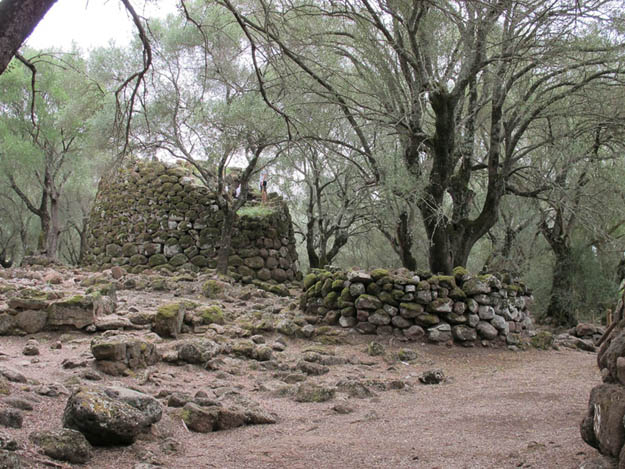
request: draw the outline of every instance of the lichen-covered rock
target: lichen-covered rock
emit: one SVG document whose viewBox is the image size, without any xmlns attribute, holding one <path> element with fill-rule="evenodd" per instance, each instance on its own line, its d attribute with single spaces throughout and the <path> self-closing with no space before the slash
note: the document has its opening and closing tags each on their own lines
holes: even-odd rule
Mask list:
<svg viewBox="0 0 625 469">
<path fill-rule="evenodd" d="M 104 337 L 102 336 L 94 338 L 91 342 L 91 351 L 96 361 L 96 366 L 109 374 L 118 375 L 122 374 L 128 369 L 133 370 L 147 367 L 155 364 L 160 360 L 160 356 L 154 343 L 132 336 L 120 334 L 118 335 Z"/>
<path fill-rule="evenodd" d="M 44 454 L 54 459 L 77 464 L 83 464 L 89 461 L 92 457 L 92 447 L 83 434 L 75 430 L 65 428 L 60 430 L 42 431 L 30 433 L 29 437 L 31 441 L 41 448 Z"/>
<path fill-rule="evenodd" d="M 154 421 L 154 417 L 151 413 L 145 412 L 122 400 L 109 396 L 104 390 L 96 388 L 80 388 L 69 397 L 64 411 L 63 422 L 65 427 L 80 431 L 93 446 L 127 445 L 133 443 L 139 434 L 147 430 Z"/>
<path fill-rule="evenodd" d="M 377 297 L 370 295 L 366 294 L 362 294 L 356 299 L 355 304 L 356 309 L 369 310 L 374 310 L 381 309 L 383 305 L 381 301 Z"/>
<path fill-rule="evenodd" d="M 46 329 L 58 329 L 71 328 L 82 329 L 95 323 L 95 317 L 93 297 L 91 296 L 76 295 L 69 298 L 56 301 L 52 303 L 48 306 L 48 315 Z"/>
<path fill-rule="evenodd" d="M 336 392 L 336 388 L 323 386 L 312 383 L 305 382 L 300 384 L 297 389 L 295 397 L 295 402 L 314 402 L 319 403 L 328 401 L 334 398 Z"/>
<path fill-rule="evenodd" d="M 159 306 L 154 322 L 153 329 L 158 335 L 165 338 L 170 337 L 176 338 L 180 332 L 184 318 L 185 308 L 184 303 L 171 303 Z"/>
<path fill-rule="evenodd" d="M 488 294 L 491 290 L 487 283 L 484 282 L 478 278 L 473 278 L 464 282 L 462 289 L 467 296 L 474 296 L 480 294 Z"/>
<path fill-rule="evenodd" d="M 193 364 L 202 364 L 214 357 L 221 351 L 221 347 L 213 341 L 205 338 L 197 337 L 198 338 L 189 339 L 181 342 L 176 345 L 179 360 Z"/>
</svg>

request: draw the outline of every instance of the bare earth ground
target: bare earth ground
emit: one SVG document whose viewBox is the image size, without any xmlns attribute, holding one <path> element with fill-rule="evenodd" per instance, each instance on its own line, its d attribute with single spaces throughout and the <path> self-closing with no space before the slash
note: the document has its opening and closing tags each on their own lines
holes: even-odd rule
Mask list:
<svg viewBox="0 0 625 469">
<path fill-rule="evenodd" d="M 130 447 L 96 449 L 93 460 L 82 467 L 56 462 L 56 467 L 131 468 L 142 462 L 169 468 L 443 468 L 577 468 L 581 461 L 598 454 L 581 440 L 578 426 L 586 410 L 590 389 L 601 381 L 593 353 L 568 350 L 546 352 L 535 350 L 515 352 L 500 348 L 464 347 L 398 342 L 394 339 L 365 336 L 350 334 L 345 345 L 323 346 L 327 352 L 350 359 L 351 364 L 330 366 L 330 373 L 306 380 L 332 386 L 345 376 L 371 383 L 404 382 L 405 389 L 384 391 L 372 385 L 375 396 L 358 400 L 339 392 L 334 399 L 323 403 L 296 403 L 292 396 L 279 396 L 277 391 L 286 384 L 275 377 L 276 371 L 266 370 L 255 361 L 232 359 L 221 370 L 209 371 L 193 365 L 174 366 L 162 362 L 155 366 L 146 382 L 146 375 L 118 378 L 104 375 L 96 384 L 120 383 L 156 396 L 162 390 L 194 392 L 202 390 L 212 397 L 233 390 L 256 402 L 277 416 L 277 424 L 252 426 L 205 434 L 187 431 L 179 416 L 180 409 L 165 408 L 162 420 Z M 48 332 L 25 337 L 1 337 L 0 342 L 0 366 L 8 366 L 43 384 L 66 383 L 68 378 L 85 372 L 85 367 L 65 371 L 60 363 L 66 358 L 92 358 L 88 347 L 92 336 L 80 333 L 64 334 L 62 350 L 52 350 L 49 345 L 61 338 L 61 334 Z M 60 428 L 67 395 L 48 397 L 35 394 L 33 385 L 12 383 L 12 396 L 36 400 L 34 411 L 24 412 L 23 429 L 1 429 L 18 440 L 23 455 L 36 467 L 50 467 L 27 438 L 35 430 Z M 273 353 L 282 362 L 294 365 L 314 342 L 302 339 L 286 339 L 286 351 Z M 441 385 L 422 385 L 418 379 L 423 370 L 441 368 L 450 379 Z M 419 357 L 410 364 L 388 358 L 401 347 L 414 349 Z M 35 358 L 22 355 L 23 344 L 33 336 L 39 341 L 41 354 Z M 366 345 L 370 340 L 379 340 L 386 348 L 386 357 L 366 355 Z M 154 304 L 159 302 L 156 294 L 131 292 L 124 294 L 129 304 L 133 295 L 147 295 Z M 352 407 L 353 413 L 340 414 L 333 409 L 338 403 Z M 266 334 L 269 345 L 278 334 Z"/>
<path fill-rule="evenodd" d="M 246 370 L 242 376 L 232 376 L 225 382 L 216 378 L 215 374 L 189 365 L 171 369 L 161 363 L 156 374 L 165 379 L 160 387 L 150 384 L 140 387 L 146 392 L 157 393 L 161 387 L 192 392 L 223 385 L 242 385 L 241 391 L 278 416 L 276 425 L 254 426 L 207 434 L 187 432 L 174 413 L 165 413 L 162 421 L 155 425 L 152 435 L 128 448 L 99 449 L 88 468 L 130 468 L 153 453 L 156 461 L 169 468 L 394 468 L 576 468 L 580 461 L 596 452 L 581 441 L 578 426 L 586 409 L 590 389 L 600 381 L 594 354 L 574 351 L 543 351 L 511 352 L 499 349 L 466 348 L 425 345 L 414 345 L 420 357 L 416 363 L 388 365 L 382 358 L 362 355 L 365 339 L 356 337 L 358 344 L 336 347 L 338 355 L 359 355 L 375 365 L 336 365 L 322 380 L 330 383 L 345 375 L 373 378 L 384 381 L 401 378 L 409 385 L 408 389 L 379 392 L 371 399 L 348 399 L 354 413 L 341 416 L 332 410 L 341 397 L 325 403 L 299 403 L 258 391 L 257 382 L 273 372 Z M 20 353 L 26 338 L 2 338 L 1 349 L 10 364 L 29 377 L 45 382 L 60 381 L 70 373 L 61 370 L 61 361 L 69 356 L 78 357 L 88 351 L 88 343 L 67 345 L 60 351 L 41 346 L 40 363 L 32 364 Z M 66 399 L 62 396 L 56 398 L 40 397 L 34 411 L 26 414 L 23 430 L 9 430 L 20 441 L 27 442 L 27 433 L 44 428 L 59 428 Z M 419 383 L 417 377 L 423 370 L 439 367 L 451 378 L 449 383 L 427 386 Z M 160 443 L 164 437 L 173 438 L 181 445 L 174 455 L 164 454 Z M 289 353 L 307 346 L 305 341 L 289 344 Z M 137 385 L 137 379 L 123 378 L 125 385 Z"/>
</svg>

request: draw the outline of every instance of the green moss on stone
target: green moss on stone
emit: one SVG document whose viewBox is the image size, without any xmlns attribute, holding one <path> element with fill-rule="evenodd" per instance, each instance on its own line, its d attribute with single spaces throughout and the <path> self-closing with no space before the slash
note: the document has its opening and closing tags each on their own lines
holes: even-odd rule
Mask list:
<svg viewBox="0 0 625 469">
<path fill-rule="evenodd" d="M 210 298 L 214 298 L 218 295 L 223 292 L 223 285 L 213 279 L 209 279 L 202 286 L 202 293 L 205 297 Z"/>
<path fill-rule="evenodd" d="M 452 272 L 455 277 L 463 277 L 467 275 L 469 275 L 469 273 L 466 268 L 465 268 L 461 266 L 458 266 L 454 268 Z"/>
<path fill-rule="evenodd" d="M 158 265 L 167 264 L 167 259 L 164 254 L 155 254 L 152 256 L 150 256 L 150 261 L 149 259 L 148 263 L 151 267 L 155 267 Z"/>
<path fill-rule="evenodd" d="M 304 278 L 302 282 L 303 287 L 304 291 L 308 290 L 309 288 L 315 284 L 317 280 L 317 276 L 313 273 L 308 273 Z"/>
<path fill-rule="evenodd" d="M 218 305 L 213 305 L 208 307 L 204 308 L 199 311 L 204 324 L 214 324 L 212 323 L 220 324 L 224 324 L 225 320 L 223 311 Z"/>
<path fill-rule="evenodd" d="M 338 293 L 334 291 L 330 291 L 324 298 L 324 306 L 331 309 L 335 307 L 336 307 L 337 301 L 339 297 Z"/>
<path fill-rule="evenodd" d="M 176 317 L 179 313 L 181 305 L 178 303 L 171 303 L 159 306 L 157 310 L 157 316 L 164 318 L 169 318 Z"/>
<path fill-rule="evenodd" d="M 389 271 L 386 269 L 379 268 L 371 271 L 370 274 L 373 280 L 376 281 L 382 278 L 390 275 Z"/>
</svg>

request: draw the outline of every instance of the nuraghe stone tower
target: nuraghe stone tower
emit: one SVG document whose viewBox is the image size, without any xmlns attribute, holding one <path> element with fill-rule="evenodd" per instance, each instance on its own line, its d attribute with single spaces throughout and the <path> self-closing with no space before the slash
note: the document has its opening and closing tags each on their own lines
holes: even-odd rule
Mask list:
<svg viewBox="0 0 625 469">
<path fill-rule="evenodd" d="M 168 271 L 188 270 L 197 271 L 215 267 L 221 224 L 223 217 L 215 201 L 217 197 L 185 167 L 141 160 L 133 160 L 115 171 L 109 178 L 101 180 L 90 218 L 87 239 L 88 246 L 83 264 L 100 269 L 120 264 L 135 274 L 149 268 Z M 287 206 L 279 197 L 272 195 L 267 206 L 256 207 L 260 210 L 242 210 L 233 235 L 230 265 L 241 276 L 265 281 L 274 280 L 280 283 L 291 280 L 300 275 L 291 220 Z M 251 199 L 246 206 L 254 207 L 257 202 Z"/>
</svg>

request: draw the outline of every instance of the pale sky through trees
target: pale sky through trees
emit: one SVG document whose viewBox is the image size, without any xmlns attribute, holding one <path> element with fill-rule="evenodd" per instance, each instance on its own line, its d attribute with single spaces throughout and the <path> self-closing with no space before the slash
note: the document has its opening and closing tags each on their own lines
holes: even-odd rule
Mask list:
<svg viewBox="0 0 625 469">
<path fill-rule="evenodd" d="M 128 43 L 135 31 L 132 21 L 119 0 L 58 0 L 27 40 L 25 45 L 39 49 L 50 48 L 69 50 L 73 40 L 85 51 L 96 47 L 105 46 L 112 40 L 118 45 L 122 46 Z M 134 1 L 133 5 L 139 15 L 154 16 L 163 16 L 175 10 L 176 0 L 163 0 L 149 2 L 146 7 L 144 0 Z"/>
</svg>

